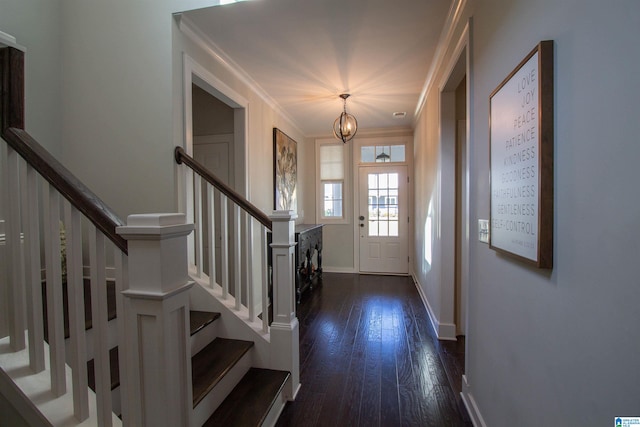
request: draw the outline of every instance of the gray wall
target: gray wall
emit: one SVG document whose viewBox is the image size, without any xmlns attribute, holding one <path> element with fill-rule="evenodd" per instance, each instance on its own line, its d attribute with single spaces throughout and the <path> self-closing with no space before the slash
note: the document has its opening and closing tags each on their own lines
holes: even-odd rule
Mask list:
<svg viewBox="0 0 640 427">
<path fill-rule="evenodd" d="M 637 363 L 640 352 L 640 290 L 637 267 L 640 256 L 640 239 L 637 164 L 640 157 L 638 107 L 638 86 L 633 83 L 640 69 L 637 42 L 640 38 L 640 3 L 631 0 L 607 2 L 595 1 L 475 1 L 466 12 L 473 15 L 471 38 L 473 73 L 469 81 L 471 93 L 471 191 L 470 266 L 466 375 L 469 386 L 467 396 L 476 402 L 479 413 L 488 426 L 612 425 L 614 416 L 640 415 L 640 370 Z M 555 213 L 554 270 L 541 271 L 499 254 L 477 240 L 477 219 L 489 217 L 488 111 L 490 94 L 540 40 L 555 39 Z M 419 123 L 416 140 L 421 181 L 416 192 L 416 211 L 425 218 L 421 206 L 428 206 L 438 188 L 438 167 L 427 154 L 439 152 L 437 132 L 437 89 L 433 90 Z M 448 285 L 418 268 L 416 273 L 427 296 L 436 305 Z M 414 246 L 419 249 L 425 244 L 418 229 Z"/>
<path fill-rule="evenodd" d="M 193 135 L 197 136 L 225 134 L 234 134 L 234 110 L 227 105 L 196 85 L 193 85 L 193 93 L 192 97 L 193 109 Z"/>
<path fill-rule="evenodd" d="M 25 69 L 25 90 L 26 98 L 25 103 L 26 129 L 38 142 L 55 155 L 60 155 L 62 110 L 60 105 L 61 91 L 60 83 L 62 68 L 60 64 L 61 47 L 60 40 L 61 7 L 59 0 L 1 0 L 0 5 L 0 31 L 4 32 L 16 37 L 16 42 L 27 50 Z"/>
</svg>

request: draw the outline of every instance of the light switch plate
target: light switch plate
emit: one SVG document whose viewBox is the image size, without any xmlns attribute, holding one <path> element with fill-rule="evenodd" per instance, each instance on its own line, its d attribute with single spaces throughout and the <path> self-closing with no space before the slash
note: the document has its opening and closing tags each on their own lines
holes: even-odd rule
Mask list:
<svg viewBox="0 0 640 427">
<path fill-rule="evenodd" d="M 489 244 L 489 232 L 490 234 L 489 225 L 489 220 L 483 219 L 478 219 L 478 235 L 479 241 L 485 243 Z"/>
</svg>

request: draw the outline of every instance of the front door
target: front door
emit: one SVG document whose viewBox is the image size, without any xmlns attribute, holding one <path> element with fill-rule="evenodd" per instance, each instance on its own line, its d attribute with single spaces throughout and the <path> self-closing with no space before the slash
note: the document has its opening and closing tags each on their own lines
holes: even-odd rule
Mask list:
<svg viewBox="0 0 640 427">
<path fill-rule="evenodd" d="M 409 225 L 407 192 L 407 165 L 390 165 L 376 166 L 359 166 L 359 209 L 358 218 L 359 234 L 360 272 L 365 273 L 396 274 L 408 274 L 409 263 L 408 252 L 408 233 Z"/>
</svg>

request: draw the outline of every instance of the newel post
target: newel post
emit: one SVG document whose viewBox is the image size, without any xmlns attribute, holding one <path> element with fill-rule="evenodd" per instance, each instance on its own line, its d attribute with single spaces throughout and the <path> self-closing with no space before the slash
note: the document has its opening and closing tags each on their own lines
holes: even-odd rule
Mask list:
<svg viewBox="0 0 640 427">
<path fill-rule="evenodd" d="M 295 311 L 295 260 L 294 251 L 296 245 L 294 235 L 294 221 L 298 216 L 292 211 L 275 211 L 270 217 L 272 221 L 272 244 L 273 290 L 273 321 L 271 325 L 271 356 L 273 368 L 290 372 L 291 376 L 284 390 L 285 397 L 289 400 L 294 400 L 300 386 L 299 375 L 299 326 Z"/>
<path fill-rule="evenodd" d="M 129 426 L 189 426 L 192 403 L 191 376 L 191 363 L 188 350 L 189 340 L 189 309 L 188 290 L 193 284 L 188 277 L 187 250 L 187 237 L 194 228 L 194 224 L 185 224 L 185 214 L 147 214 L 129 216 L 126 226 L 118 227 L 117 232 L 128 241 L 128 262 L 129 288 L 124 292 L 124 312 L 127 326 L 124 340 L 124 354 L 120 352 L 120 357 L 125 357 L 128 375 L 124 385 L 127 389 L 129 398 L 130 420 L 123 420 Z"/>
</svg>

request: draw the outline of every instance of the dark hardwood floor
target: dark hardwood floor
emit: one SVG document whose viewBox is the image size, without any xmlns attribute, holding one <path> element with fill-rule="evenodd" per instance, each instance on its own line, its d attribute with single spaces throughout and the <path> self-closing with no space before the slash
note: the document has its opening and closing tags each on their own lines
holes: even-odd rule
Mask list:
<svg viewBox="0 0 640 427">
<path fill-rule="evenodd" d="M 288 402 L 276 426 L 472 426 L 459 394 L 464 360 L 464 342 L 440 342 L 436 339 L 423 305 L 411 277 L 377 276 L 350 274 L 324 273 L 323 285 L 304 295 L 297 311 L 300 327 L 300 372 L 302 386 L 295 402 Z"/>
</svg>

